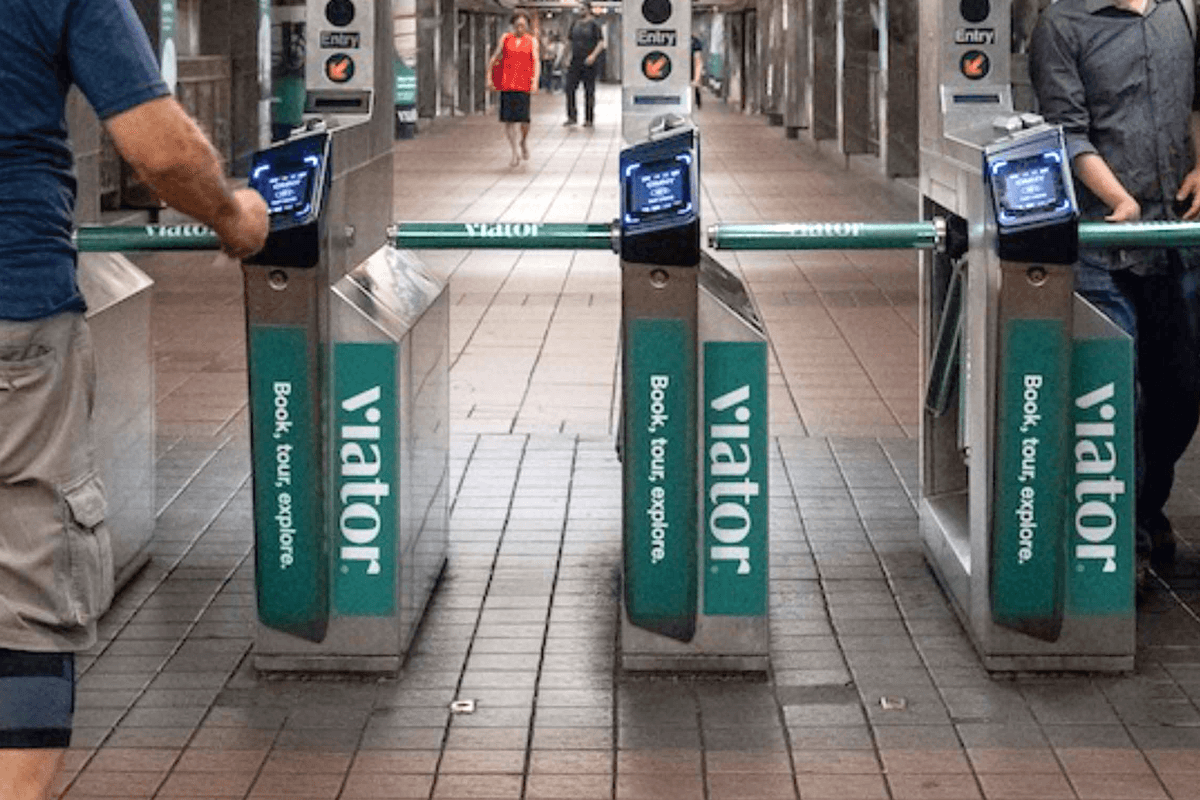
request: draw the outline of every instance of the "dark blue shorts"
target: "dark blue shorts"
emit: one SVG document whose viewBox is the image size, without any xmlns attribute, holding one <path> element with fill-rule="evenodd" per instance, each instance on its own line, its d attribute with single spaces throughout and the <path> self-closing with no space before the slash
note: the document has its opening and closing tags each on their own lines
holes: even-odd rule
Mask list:
<svg viewBox="0 0 1200 800">
<path fill-rule="evenodd" d="M 530 122 L 531 118 L 530 94 L 526 92 L 510 91 L 504 91 L 500 93 L 499 117 L 501 122 L 515 123 Z"/>
<path fill-rule="evenodd" d="M 70 743 L 75 695 L 74 655 L 70 653 L 39 653 L 0 649 L 0 749 L 23 748 L 67 748 Z"/>
</svg>

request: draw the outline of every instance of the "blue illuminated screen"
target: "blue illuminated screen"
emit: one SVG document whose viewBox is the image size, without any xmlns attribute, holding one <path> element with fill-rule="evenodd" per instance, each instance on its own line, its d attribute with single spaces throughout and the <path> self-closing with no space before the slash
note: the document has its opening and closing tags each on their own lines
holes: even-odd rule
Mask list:
<svg viewBox="0 0 1200 800">
<path fill-rule="evenodd" d="M 267 175 L 260 190 L 266 201 L 271 215 L 288 214 L 300 210 L 307 203 L 314 170 L 308 166 L 304 166 L 299 169 L 291 170 L 282 174 L 272 173 Z"/>
<path fill-rule="evenodd" d="M 627 211 L 638 216 L 658 215 L 685 208 L 690 204 L 690 177 L 688 163 L 682 159 L 673 158 L 640 165 L 632 170 L 628 178 L 628 196 Z"/>
<path fill-rule="evenodd" d="M 997 199 L 1003 212 L 1015 216 L 1053 210 L 1067 202 L 1067 194 L 1063 181 L 1061 163 L 1056 153 L 1046 153 L 999 163 L 994 168 L 994 177 L 998 184 Z"/>
<path fill-rule="evenodd" d="M 273 229 L 306 223 L 315 213 L 314 204 L 324 170 L 326 136 L 310 136 L 288 142 L 255 154 L 249 185 L 262 195 L 268 207 Z"/>
</svg>

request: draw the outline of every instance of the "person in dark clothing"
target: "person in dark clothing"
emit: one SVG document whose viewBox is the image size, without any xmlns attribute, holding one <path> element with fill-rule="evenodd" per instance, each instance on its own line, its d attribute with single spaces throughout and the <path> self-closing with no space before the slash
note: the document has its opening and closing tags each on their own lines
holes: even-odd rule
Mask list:
<svg viewBox="0 0 1200 800">
<path fill-rule="evenodd" d="M 579 84 L 583 82 L 585 101 L 585 127 L 591 127 L 594 123 L 595 88 L 598 59 L 606 46 L 603 29 L 592 13 L 589 3 L 583 2 L 580 7 L 579 17 L 572 23 L 568 31 L 567 44 L 569 61 L 565 85 L 567 119 L 565 125 L 575 125 L 578 121 L 576 95 Z"/>
<path fill-rule="evenodd" d="M 240 259 L 261 249 L 269 228 L 266 203 L 254 190 L 231 188 L 217 152 L 174 98 L 163 79 L 145 32 L 129 0 L 0 0 L 0 46 L 8 57 L 0 61 L 0 797 L 9 800 L 47 800 L 72 732 L 75 695 L 74 652 L 90 648 L 97 639 L 97 618 L 107 609 L 113 594 L 113 568 L 104 489 L 98 477 L 90 437 L 97 375 L 84 302 L 76 278 L 77 253 L 73 241 L 76 182 L 65 114 L 68 90 L 75 84 L 91 104 L 119 152 L 161 199 L 213 228 L 227 253 Z"/>
<path fill-rule="evenodd" d="M 691 56 L 691 83 L 694 93 L 694 105 L 697 110 L 702 109 L 702 102 L 701 91 L 704 73 L 703 50 L 703 44 L 698 37 L 692 35 L 690 44 Z"/>
<path fill-rule="evenodd" d="M 1181 0 L 1060 0 L 1043 11 L 1030 42 L 1030 71 L 1041 112 L 1048 122 L 1063 125 L 1083 219 L 1111 221 L 1197 219 L 1200 214 L 1200 105 L 1194 35 Z M 1075 267 L 1075 289 L 1134 338 L 1137 387 L 1136 525 L 1139 581 L 1143 581 L 1148 560 L 1169 561 L 1176 551 L 1173 529 L 1163 510 L 1173 485 L 1175 463 L 1187 448 L 1200 418 L 1200 331 L 1198 327 L 1196 253 L 1186 250 L 1084 249 Z"/>
</svg>

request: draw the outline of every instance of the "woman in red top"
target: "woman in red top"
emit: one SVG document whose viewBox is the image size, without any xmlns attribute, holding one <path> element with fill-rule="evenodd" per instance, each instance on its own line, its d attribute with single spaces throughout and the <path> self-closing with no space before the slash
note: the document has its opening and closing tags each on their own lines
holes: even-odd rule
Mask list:
<svg viewBox="0 0 1200 800">
<path fill-rule="evenodd" d="M 529 157 L 526 141 L 530 125 L 530 96 L 539 79 L 540 62 L 538 41 L 531 35 L 529 19 L 526 14 L 519 12 L 511 17 L 513 31 L 503 36 L 489 63 L 489 75 L 495 89 L 500 91 L 499 117 L 506 125 L 506 135 L 512 148 L 511 166 L 518 166 L 521 160 Z M 519 139 L 517 132 L 517 123 L 521 125 Z"/>
</svg>

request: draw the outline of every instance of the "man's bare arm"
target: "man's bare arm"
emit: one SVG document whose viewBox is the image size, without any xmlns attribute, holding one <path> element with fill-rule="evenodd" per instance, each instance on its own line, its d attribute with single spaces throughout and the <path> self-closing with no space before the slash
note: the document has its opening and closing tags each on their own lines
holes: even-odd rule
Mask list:
<svg viewBox="0 0 1200 800">
<path fill-rule="evenodd" d="M 268 225 L 265 201 L 251 189 L 233 191 L 226 182 L 220 158 L 200 129 L 173 97 L 161 97 L 108 118 L 104 123 L 118 150 L 142 179 L 170 206 L 212 227 L 220 239 L 224 250 L 235 258 L 244 258 L 260 250 L 265 241 Z"/>
<path fill-rule="evenodd" d="M 1190 121 L 1193 149 L 1193 168 L 1185 177 L 1175 199 L 1182 202 L 1190 197 L 1191 203 L 1189 209 L 1181 216 L 1185 220 L 1195 220 L 1200 218 L 1200 111 L 1191 111 Z"/>
<path fill-rule="evenodd" d="M 1140 204 L 1132 197 L 1112 171 L 1106 161 L 1095 152 L 1079 154 L 1074 160 L 1074 168 L 1077 176 L 1090 190 L 1110 208 L 1110 214 L 1104 218 L 1110 222 L 1137 221 L 1140 217 Z"/>
</svg>

